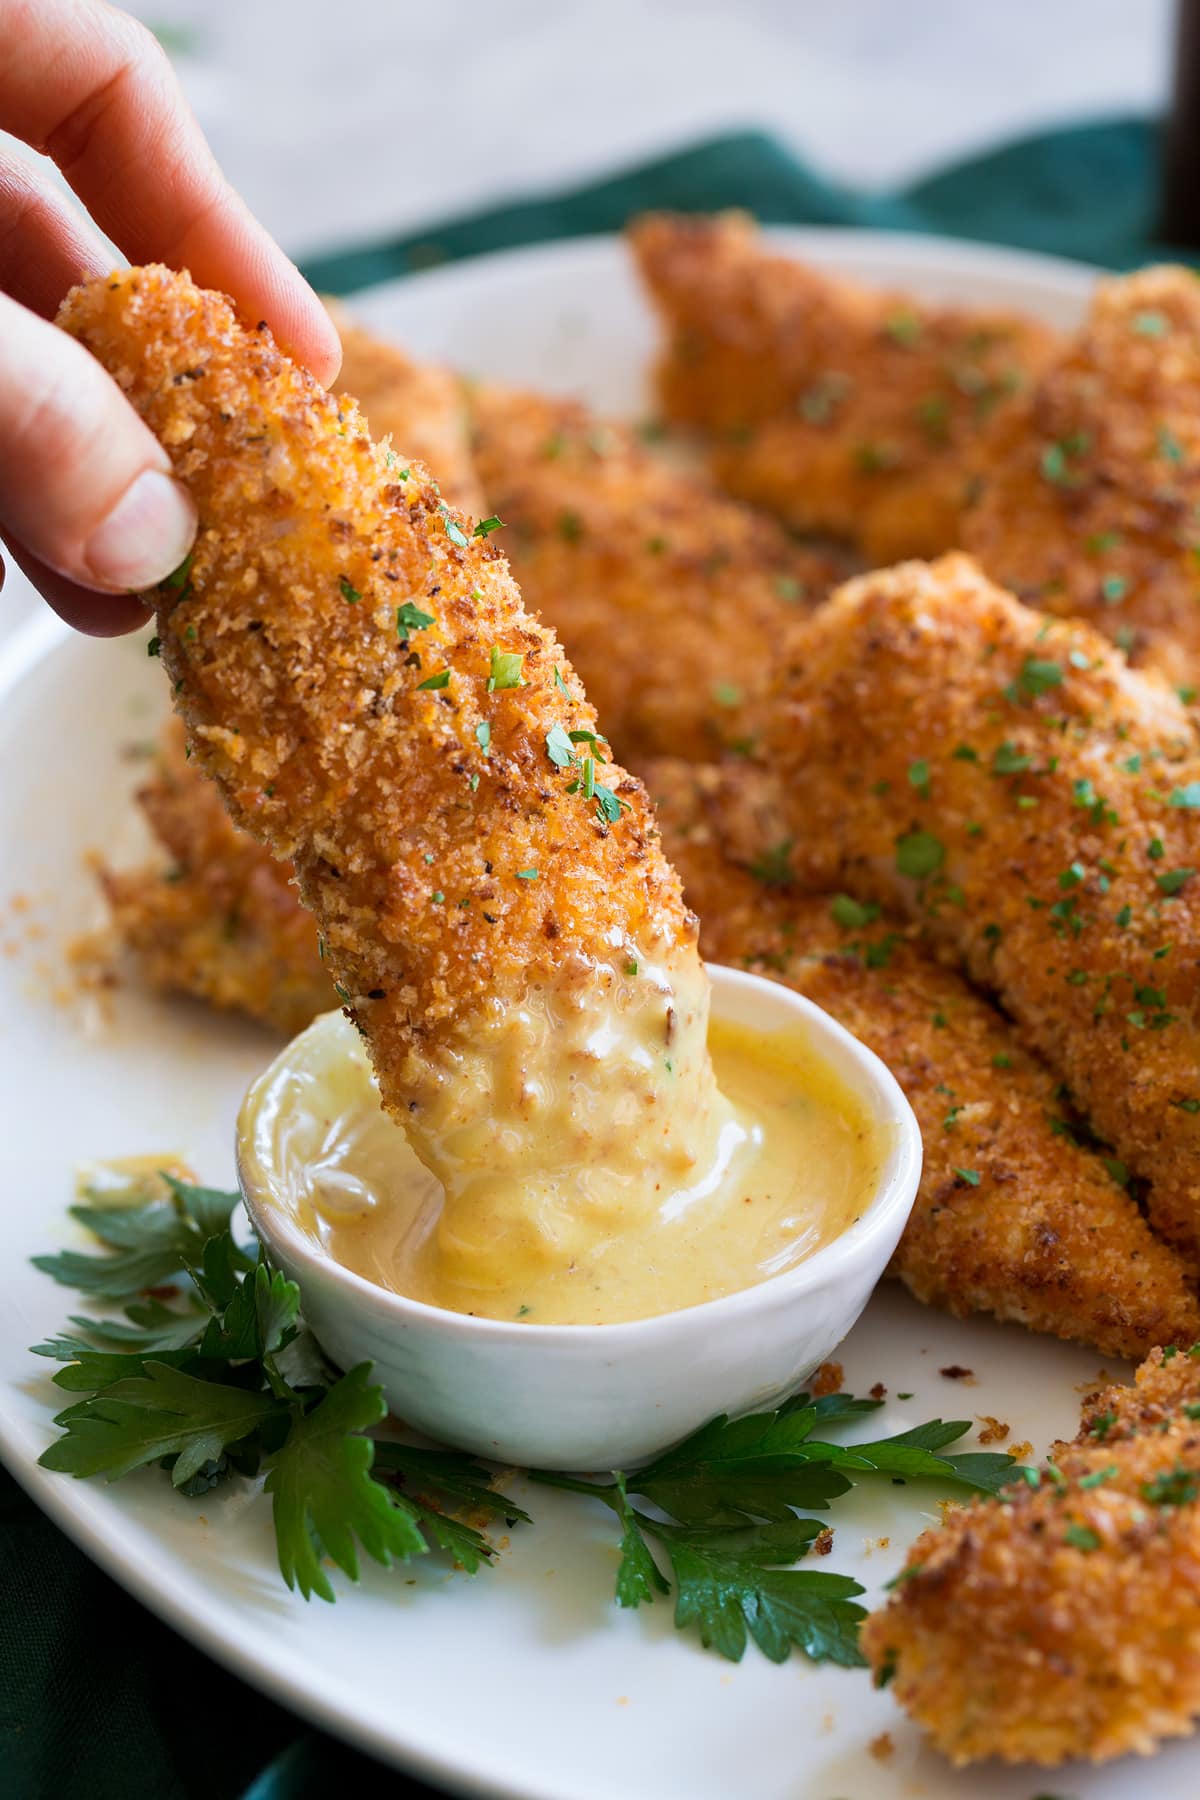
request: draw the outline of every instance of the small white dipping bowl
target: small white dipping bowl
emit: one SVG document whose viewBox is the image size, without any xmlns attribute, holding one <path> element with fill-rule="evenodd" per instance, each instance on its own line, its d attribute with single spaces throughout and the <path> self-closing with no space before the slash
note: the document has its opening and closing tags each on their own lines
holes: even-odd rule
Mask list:
<svg viewBox="0 0 1200 1800">
<path fill-rule="evenodd" d="M 298 1056 L 321 1019 L 284 1052 L 246 1095 L 237 1127 L 238 1182 L 252 1223 L 272 1258 L 301 1288 L 304 1317 L 329 1356 L 343 1369 L 370 1360 L 395 1415 L 435 1439 L 506 1465 L 586 1471 L 628 1468 L 673 1444 L 714 1415 L 767 1409 L 795 1390 L 847 1335 L 885 1269 L 910 1213 L 921 1171 L 922 1147 L 917 1121 L 896 1080 L 878 1057 L 808 999 L 762 977 L 710 964 L 713 1016 L 764 1034 L 800 1028 L 815 1054 L 834 1070 L 874 1122 L 884 1154 L 878 1181 L 857 1220 L 841 1235 L 786 1272 L 731 1295 L 660 1316 L 609 1325 L 544 1325 L 493 1320 L 437 1308 L 384 1289 L 333 1261 L 276 1199 L 268 1131 L 255 1131 L 263 1089 Z"/>
</svg>

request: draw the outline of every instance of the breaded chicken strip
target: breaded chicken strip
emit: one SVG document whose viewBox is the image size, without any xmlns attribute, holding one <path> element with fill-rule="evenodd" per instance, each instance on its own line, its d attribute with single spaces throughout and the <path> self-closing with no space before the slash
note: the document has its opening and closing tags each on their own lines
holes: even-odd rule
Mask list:
<svg viewBox="0 0 1200 1800">
<path fill-rule="evenodd" d="M 724 852 L 718 781 L 728 802 L 746 775 L 665 760 L 649 765 L 645 775 L 656 802 L 667 852 L 684 881 L 686 900 L 700 915 L 702 949 L 709 959 L 765 974 L 809 996 L 879 1054 L 900 1081 L 920 1123 L 926 1155 L 917 1199 L 891 1268 L 920 1301 L 962 1316 L 981 1311 L 1063 1338 L 1093 1344 L 1106 1355 L 1137 1358 L 1157 1343 L 1190 1342 L 1200 1334 L 1200 1312 L 1181 1258 L 1155 1237 L 1132 1199 L 1116 1183 L 1102 1161 L 1057 1128 L 1063 1112 L 1052 1074 L 1022 1048 L 1013 1026 L 955 973 L 937 963 L 902 921 L 842 895 L 799 896 L 733 865 Z"/>
<path fill-rule="evenodd" d="M 1101 283 L 1085 325 L 978 449 L 973 468 L 973 502 L 964 513 L 962 540 L 993 578 L 1031 603 L 1056 614 L 1083 616 L 1129 651 L 1131 660 L 1159 667 L 1176 685 L 1195 688 L 1200 679 L 1200 286 L 1193 270 L 1164 267 Z"/>
<path fill-rule="evenodd" d="M 1129 1752 L 1150 1753 L 1163 1738 L 1190 1734 L 1200 1705 L 1200 1367 L 1195 1354 L 1154 1351 L 1135 1384 L 1089 1402 L 1076 1443 L 1057 1446 L 1053 1460 L 1028 1483 L 1014 1483 L 997 1499 L 975 1501 L 917 1539 L 888 1604 L 865 1621 L 861 1642 L 880 1683 L 891 1681 L 896 1697 L 956 1764 L 988 1756 L 1048 1765 L 1079 1756 L 1099 1762 Z"/>
<path fill-rule="evenodd" d="M 344 359 L 333 392 L 356 399 L 374 439 L 388 438 L 396 455 L 418 461 L 433 474 L 444 500 L 478 519 L 485 509 L 469 448 L 467 407 L 461 381 L 451 370 L 412 361 L 402 350 L 358 326 L 339 302 L 325 301 L 341 340 Z"/>
<path fill-rule="evenodd" d="M 295 867 L 302 897 L 316 917 L 339 994 L 367 1038 L 385 1106 L 403 1121 L 415 1150 L 445 1177 L 469 1165 L 502 1184 L 536 1176 L 539 1158 L 597 1157 L 638 1107 L 667 1107 L 667 1091 L 704 1108 L 714 1090 L 704 1042 L 707 997 L 692 918 L 663 857 L 645 790 L 619 767 L 595 761 L 596 718 L 554 638 L 526 613 L 501 553 L 446 506 L 424 472 L 371 443 L 355 404 L 333 399 L 277 350 L 266 328 L 244 328 L 227 301 L 158 266 L 86 282 L 66 299 L 61 321 L 98 356 L 166 447 L 197 503 L 201 524 L 192 558 L 157 596 L 162 653 L 196 758 L 217 781 L 234 819 Z M 554 1070 L 605 1083 L 610 1111 L 600 1121 L 541 1068 L 554 1056 Z M 688 1120 L 676 1105 L 661 1153 L 685 1163 Z M 598 1023 L 620 1040 L 599 1060 L 590 1045 Z"/>
<path fill-rule="evenodd" d="M 485 385 L 473 397 L 475 461 L 489 504 L 508 525 L 502 542 L 526 600 L 559 633 L 621 757 L 669 754 L 700 759 L 753 738 L 773 659 L 793 620 L 847 572 L 843 560 L 796 544 L 774 521 L 722 496 L 703 476 L 686 473 L 647 451 L 626 427 L 602 422 L 578 404 Z"/>
<path fill-rule="evenodd" d="M 832 533 L 859 544 L 871 563 L 945 550 L 958 542 L 965 452 L 1005 411 L 1052 354 L 1056 336 L 1033 319 L 1003 311 L 933 306 L 906 294 L 865 289 L 773 251 L 744 214 L 711 216 L 647 215 L 631 227 L 632 250 L 668 335 L 657 378 L 666 416 L 709 437 L 713 470 L 728 491 L 773 511 L 792 527 Z"/>
<path fill-rule="evenodd" d="M 154 775 L 138 792 L 138 802 L 170 861 L 127 870 L 101 869 L 101 880 L 116 930 L 145 982 L 156 989 L 193 995 L 219 1008 L 243 1012 L 291 1036 L 337 1000 L 320 956 L 313 917 L 302 907 L 287 865 L 276 861 L 253 837 L 233 824 L 215 787 L 184 754 L 183 732 L 176 719 L 164 737 Z"/>
<path fill-rule="evenodd" d="M 956 956 L 980 985 L 993 991 L 1121 1160 L 1150 1184 L 1150 1217 L 1163 1234 L 1193 1255 L 1200 1250 L 1200 764 L 1194 720 L 1163 683 L 1128 669 L 1121 654 L 1083 624 L 1044 620 L 986 581 L 969 558 L 956 556 L 853 580 L 796 631 L 794 658 L 765 734 L 787 831 L 775 854 L 805 884 L 904 909 L 942 952 Z"/>
</svg>

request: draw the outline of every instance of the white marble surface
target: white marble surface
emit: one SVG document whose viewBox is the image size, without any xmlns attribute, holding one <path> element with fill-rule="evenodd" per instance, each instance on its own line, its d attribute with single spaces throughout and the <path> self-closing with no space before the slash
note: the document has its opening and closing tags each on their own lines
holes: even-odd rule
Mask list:
<svg viewBox="0 0 1200 1800">
<path fill-rule="evenodd" d="M 1171 0 L 858 0 L 590 0 L 437 0 L 425 7 L 377 0 L 140 0 L 131 7 L 169 42 L 187 93 L 229 176 L 284 245 L 296 255 L 416 226 L 474 206 L 571 183 L 718 129 L 760 125 L 777 132 L 827 171 L 850 182 L 887 186 L 1001 138 L 1064 120 L 1159 106 L 1165 88 Z M 14 579 L 0 601 L 0 642 L 31 609 L 31 598 Z"/>
</svg>

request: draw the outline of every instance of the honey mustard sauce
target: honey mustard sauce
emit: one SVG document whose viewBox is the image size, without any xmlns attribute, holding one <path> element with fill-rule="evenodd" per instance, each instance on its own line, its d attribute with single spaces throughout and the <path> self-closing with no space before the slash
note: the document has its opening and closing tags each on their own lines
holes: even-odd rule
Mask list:
<svg viewBox="0 0 1200 1800">
<path fill-rule="evenodd" d="M 801 1029 L 760 1033 L 709 1018 L 707 975 L 693 956 L 672 970 L 629 960 L 570 993 L 536 993 L 484 1020 L 447 1093 L 443 1116 L 422 1125 L 436 1131 L 437 1175 L 416 1158 L 401 1127 L 383 1112 L 365 1048 L 348 1022 L 333 1014 L 316 1022 L 250 1093 L 251 1153 L 271 1169 L 275 1200 L 335 1260 L 376 1284 L 436 1307 L 498 1319 L 561 1324 L 608 1324 L 680 1310 L 749 1287 L 792 1267 L 843 1232 L 867 1206 L 886 1153 L 876 1126 L 836 1073 L 812 1052 Z"/>
</svg>

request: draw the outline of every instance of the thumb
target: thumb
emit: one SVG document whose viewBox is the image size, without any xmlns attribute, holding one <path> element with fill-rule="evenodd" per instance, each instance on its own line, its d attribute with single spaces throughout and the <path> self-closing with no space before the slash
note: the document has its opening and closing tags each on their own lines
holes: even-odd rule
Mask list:
<svg viewBox="0 0 1200 1800">
<path fill-rule="evenodd" d="M 100 365 L 78 342 L 0 293 L 0 532 L 13 543 L 27 567 L 41 563 L 71 584 L 109 594 L 127 594 L 151 588 L 179 566 L 193 542 L 197 525 L 194 503 L 171 474 L 168 456 Z M 68 609 L 73 621 L 87 630 L 86 595 Z M 48 596 L 57 605 L 65 584 L 57 582 Z"/>
</svg>

